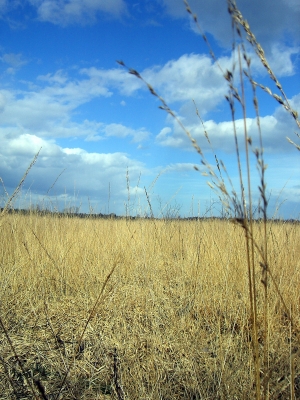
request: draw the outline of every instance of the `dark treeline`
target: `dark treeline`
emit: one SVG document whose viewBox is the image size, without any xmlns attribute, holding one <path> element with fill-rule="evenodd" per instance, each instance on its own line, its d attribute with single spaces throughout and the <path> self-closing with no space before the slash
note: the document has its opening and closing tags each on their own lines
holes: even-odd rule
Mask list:
<svg viewBox="0 0 300 400">
<path fill-rule="evenodd" d="M 118 216 L 114 213 L 107 214 L 97 213 L 87 213 L 73 212 L 63 211 L 61 212 L 57 211 L 53 211 L 45 209 L 46 210 L 40 209 L 18 209 L 10 208 L 5 211 L 9 214 L 18 214 L 25 215 L 34 214 L 44 216 L 49 215 L 57 217 L 62 217 L 81 218 L 106 219 L 123 218 Z M 4 208 L 0 208 L 0 209 L 1 214 L 4 210 Z"/>
<path fill-rule="evenodd" d="M 8 208 L 5 212 L 9 214 L 29 215 L 50 216 L 62 218 L 78 218 L 87 219 L 85 218 L 94 219 L 127 219 L 132 220 L 139 219 L 150 220 L 154 219 L 161 220 L 200 221 L 208 221 L 217 220 L 222 221 L 231 220 L 234 222 L 238 222 L 239 220 L 234 218 L 218 217 L 214 216 L 206 217 L 208 216 L 196 217 L 180 217 L 172 218 L 170 217 L 154 218 L 147 216 L 119 216 L 114 213 L 105 214 L 99 213 L 87 213 L 75 212 L 61 211 L 63 212 L 39 209 L 28 209 Z M 269 219 L 274 223 L 287 223 L 300 224 L 300 219 L 280 219 Z M 256 223 L 260 223 L 264 220 L 258 218 L 253 220 Z M 6 209 L 0 208 L 0 214 Z"/>
</svg>

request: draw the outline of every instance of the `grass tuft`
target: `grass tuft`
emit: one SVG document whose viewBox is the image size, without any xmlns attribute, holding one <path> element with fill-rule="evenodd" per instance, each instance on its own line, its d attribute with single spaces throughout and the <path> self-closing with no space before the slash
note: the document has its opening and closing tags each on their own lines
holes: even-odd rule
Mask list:
<svg viewBox="0 0 300 400">
<path fill-rule="evenodd" d="M 235 188 L 225 166 L 214 150 L 215 166 L 209 164 L 202 149 L 176 114 L 139 72 L 118 61 L 130 74 L 143 81 L 150 93 L 160 101 L 160 108 L 175 119 L 184 131 L 198 155 L 213 188 L 225 208 L 225 218 L 183 220 L 167 218 L 154 219 L 150 194 L 158 176 L 145 194 L 152 218 L 130 218 L 132 204 L 128 169 L 126 175 L 127 193 L 126 218 L 95 219 L 49 213 L 33 212 L 25 215 L 13 212 L 13 201 L 39 154 L 35 156 L 15 191 L 8 199 L 0 217 L 0 280 L 2 289 L 0 295 L 0 387 L 1 399 L 160 399 L 295 399 L 300 398 L 299 338 L 300 328 L 300 254 L 299 250 L 300 226 L 298 222 L 268 220 L 268 200 L 266 194 L 265 162 L 257 90 L 262 89 L 284 107 L 300 127 L 297 112 L 292 109 L 281 85 L 268 63 L 263 50 L 233 0 L 227 2 L 233 30 L 233 50 L 238 58 L 230 70 L 223 71 L 187 0 L 183 0 L 187 11 L 198 28 L 213 60 L 217 64 L 228 85 L 227 101 L 231 115 L 234 143 L 240 183 Z M 250 43 L 281 95 L 253 80 L 251 72 L 251 60 L 247 51 Z M 247 109 L 245 90 L 250 84 L 256 117 L 259 147 L 255 149 L 246 129 Z M 254 209 L 250 157 L 255 157 L 260 181 L 257 219 Z M 240 144 L 237 137 L 236 107 L 242 108 L 244 123 L 244 142 Z M 208 132 L 195 103 L 195 110 L 208 143 L 212 147 Z M 300 146 L 288 139 L 299 151 Z M 242 164 L 242 151 L 247 157 Z"/>
</svg>

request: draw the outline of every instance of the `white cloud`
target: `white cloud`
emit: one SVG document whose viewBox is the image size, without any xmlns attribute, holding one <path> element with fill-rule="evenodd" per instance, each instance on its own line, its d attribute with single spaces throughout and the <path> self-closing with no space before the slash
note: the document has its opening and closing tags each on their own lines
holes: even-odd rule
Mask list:
<svg viewBox="0 0 300 400">
<path fill-rule="evenodd" d="M 41 81 L 47 81 L 51 84 L 40 91 L 40 94 L 46 97 L 52 98 L 64 104 L 70 104 L 71 107 L 75 107 L 80 104 L 87 102 L 95 97 L 102 96 L 108 97 L 112 95 L 112 93 L 108 88 L 109 82 L 105 82 L 104 80 L 88 79 L 79 79 L 73 78 L 71 79 L 61 70 L 52 75 L 48 74 L 45 76 L 40 76 L 37 78 Z"/>
<path fill-rule="evenodd" d="M 185 54 L 175 60 L 171 60 L 161 66 L 157 65 L 138 72 L 170 106 L 179 105 L 181 115 L 185 114 L 190 107 L 190 103 L 194 100 L 202 117 L 207 113 L 216 109 L 224 100 L 225 95 L 228 93 L 228 84 L 223 76 L 227 69 L 231 71 L 238 58 L 236 54 L 220 57 L 217 62 L 213 62 L 209 55 L 189 54 Z M 106 70 L 93 68 L 83 69 L 79 73 L 88 77 L 86 86 L 92 86 L 96 88 L 106 87 L 109 95 L 113 89 L 119 90 L 123 96 L 134 96 L 138 90 L 147 90 L 146 86 L 141 80 L 134 76 L 129 74 L 126 70 L 122 68 Z M 298 52 L 298 48 L 291 48 L 274 45 L 272 51 L 269 61 L 272 69 L 279 76 L 288 76 L 294 74 L 294 66 L 291 61 L 291 56 Z M 249 54 L 252 61 L 252 73 L 254 77 L 266 75 L 267 73 L 257 56 L 253 52 Z M 82 96 L 85 91 L 81 91 Z M 82 88 L 83 84 L 79 86 Z"/>
<path fill-rule="evenodd" d="M 97 15 L 100 12 L 107 14 L 113 17 L 118 18 L 126 12 L 126 3 L 122 0 L 112 0 L 108 1 L 104 0 L 29 0 L 31 4 L 35 6 L 37 9 L 38 16 L 41 21 L 45 21 L 64 26 L 71 24 L 78 23 L 86 24 L 87 23 L 93 23 L 96 21 Z"/>
<path fill-rule="evenodd" d="M 3 14 L 4 13 L 18 5 L 20 0 L 0 0 L 0 10 Z"/>
<path fill-rule="evenodd" d="M 172 147 L 177 148 L 186 147 L 186 141 L 183 132 L 181 132 L 182 134 L 173 133 L 172 129 L 169 127 L 164 127 L 156 137 L 156 142 L 162 146 L 168 147 Z"/>
<path fill-rule="evenodd" d="M 300 114 L 300 94 L 299 94 L 295 96 L 290 100 L 290 104 L 293 109 L 298 110 L 298 114 Z"/>
<path fill-rule="evenodd" d="M 293 132 L 297 129 L 293 118 L 281 107 L 277 107 L 273 115 L 268 115 L 260 118 L 260 122 L 263 139 L 263 145 L 266 152 L 273 153 L 287 153 L 294 150 L 293 146 L 286 141 L 286 135 L 294 139 Z M 231 121 L 223 121 L 218 123 L 212 120 L 206 120 L 204 125 L 209 137 L 212 147 L 216 151 L 224 151 L 230 153 L 235 151 L 233 132 L 233 125 Z M 188 150 L 193 148 L 191 142 L 176 121 L 171 120 L 172 128 L 170 126 L 163 128 L 156 137 L 156 141 L 160 146 L 179 148 Z M 208 151 L 212 148 L 205 137 L 202 125 L 191 120 L 185 120 L 185 126 L 204 152 Z M 247 118 L 247 131 L 252 140 L 253 148 L 259 147 L 259 141 L 256 118 Z M 237 118 L 235 126 L 242 150 L 244 150 L 243 140 L 244 136 L 244 121 Z M 291 101 L 292 106 L 298 109 L 300 100 L 300 95 L 294 97 Z"/>
<path fill-rule="evenodd" d="M 149 132 L 144 128 L 133 128 L 117 123 L 106 124 L 102 122 L 85 119 L 79 122 L 73 120 L 73 116 L 77 111 L 78 107 L 85 104 L 98 97 L 111 97 L 117 89 L 124 96 L 134 96 L 138 90 L 147 90 L 142 81 L 131 75 L 125 70 L 121 68 L 107 70 L 92 68 L 78 70 L 80 74 L 70 77 L 64 70 L 59 70 L 52 74 L 43 75 L 38 77 L 39 86 L 33 85 L 26 91 L 0 90 L 0 105 L 2 125 L 13 132 L 18 132 L 18 136 L 25 135 L 34 135 L 39 138 L 52 139 L 72 137 L 76 138 L 81 137 L 88 141 L 99 141 L 109 137 L 130 138 L 136 143 L 146 140 L 149 136 Z M 224 99 L 224 95 L 227 91 L 227 85 L 217 65 L 207 56 L 191 54 L 182 56 L 178 59 L 170 61 L 164 65 L 145 69 L 141 74 L 170 105 L 179 108 L 178 114 L 182 117 L 184 123 L 202 146 L 207 147 L 199 121 L 195 115 L 194 107 L 190 100 L 194 99 L 201 115 L 205 119 L 206 113 L 215 110 Z M 282 117 L 279 110 L 274 115 L 265 117 L 261 119 L 265 141 L 266 150 L 275 151 L 284 141 L 283 148 L 287 149 L 291 147 L 284 138 L 293 132 L 292 120 L 286 112 Z M 156 137 L 156 142 L 163 146 L 189 149 L 191 145 L 185 135 L 177 125 L 171 122 L 170 126 L 163 128 Z M 206 125 L 215 147 L 230 152 L 229 139 L 232 131 L 231 123 L 224 121 L 218 124 L 213 121 L 206 121 Z M 222 57 L 219 61 L 224 69 L 231 68 L 233 57 Z M 248 119 L 249 129 L 255 131 L 256 121 Z M 274 51 L 274 57 L 283 53 L 277 47 Z M 287 66 L 285 73 L 291 72 L 291 66 Z M 295 97 L 294 102 L 299 101 Z M 285 65 L 280 61 L 280 65 Z"/>
<path fill-rule="evenodd" d="M 204 168 L 198 164 L 186 163 L 171 163 L 173 164 L 169 164 L 163 171 L 163 173 L 174 172 L 187 172 L 194 171 L 194 167 L 196 166 L 199 170 Z"/>
<path fill-rule="evenodd" d="M 293 75 L 296 73 L 294 65 L 290 57 L 299 53 L 300 47 L 287 47 L 282 45 L 276 44 L 271 47 L 271 52 L 270 59 L 268 60 L 271 67 L 276 76 L 280 77 Z"/>
<path fill-rule="evenodd" d="M 37 78 L 38 80 L 48 82 L 51 84 L 55 84 L 62 85 L 66 84 L 68 80 L 68 76 L 66 72 L 60 69 L 53 74 L 49 73 L 45 75 L 39 75 Z"/>
<path fill-rule="evenodd" d="M 115 123 L 111 124 L 85 119 L 78 122 L 73 120 L 73 116 L 76 115 L 78 107 L 85 104 L 98 97 L 111 97 L 113 93 L 110 88 L 118 87 L 122 92 L 131 86 L 126 81 L 133 79 L 125 71 L 117 70 L 98 70 L 93 69 L 80 71 L 79 78 L 74 77 L 70 78 L 65 71 L 60 70 L 53 74 L 49 74 L 37 77 L 41 86 L 29 84 L 29 91 L 0 90 L 0 107 L 2 124 L 14 130 L 18 129 L 20 133 L 30 133 L 45 138 L 65 138 L 69 137 L 76 138 L 81 137 L 88 141 L 98 141 L 108 137 L 131 137 L 133 142 L 140 142 L 145 140 L 149 137 L 149 133 L 144 127 L 136 129 Z"/>
<path fill-rule="evenodd" d="M 108 86 L 111 88 L 116 88 L 124 95 L 129 96 L 138 90 L 145 87 L 143 83 L 139 79 L 134 76 L 129 74 L 125 69 L 119 68 L 112 69 L 106 70 L 102 69 L 98 69 L 94 67 L 86 68 L 79 70 L 82 75 L 88 76 L 93 85 L 98 86 Z"/>
<path fill-rule="evenodd" d="M 300 11 L 299 2 L 296 0 L 276 0 L 276 8 L 274 5 L 274 0 L 253 0 L 250 2 L 246 0 L 237 0 L 237 4 L 245 19 L 248 21 L 253 32 L 262 46 L 267 48 L 279 40 L 283 39 L 284 33 L 289 32 L 298 43 L 300 42 L 300 33 L 299 29 Z M 210 33 L 221 43 L 226 46 L 230 45 L 232 39 L 230 18 L 227 10 L 226 1 L 221 4 L 219 0 L 189 0 L 192 11 L 197 14 L 200 24 L 204 30 Z M 163 0 L 167 13 L 177 18 L 187 17 L 188 15 L 181 0 Z"/>
<path fill-rule="evenodd" d="M 67 169 L 55 185 L 55 193 L 60 194 L 64 193 L 65 189 L 74 186 L 81 197 L 91 196 L 92 201 L 99 201 L 102 208 L 103 201 L 107 202 L 108 190 L 108 182 L 115 202 L 114 210 L 120 213 L 124 212 L 124 198 L 122 194 L 126 189 L 126 169 L 128 168 L 131 181 L 137 180 L 140 173 L 145 171 L 144 164 L 123 153 L 104 153 L 88 152 L 80 148 L 65 148 L 54 143 L 57 138 L 82 137 L 88 141 L 103 140 L 109 137 L 118 137 L 131 138 L 133 142 L 139 142 L 145 140 L 149 134 L 144 128 L 135 129 L 119 124 L 108 124 L 87 119 L 75 121 L 73 115 L 78 107 L 97 97 L 110 97 L 112 93 L 109 88 L 123 84 L 122 76 L 126 82 L 127 76 L 125 72 L 117 71 L 119 79 L 115 79 L 115 71 L 106 71 L 111 80 L 104 77 L 88 76 L 82 73 L 77 77 L 70 78 L 64 71 L 58 71 L 54 74 L 47 74 L 38 78 L 39 87 L 35 84 L 27 91 L 17 91 L 5 89 L 0 91 L 0 105 L 2 124 L 0 128 L 1 145 L 0 152 L 0 165 L 1 177 L 8 188 L 15 188 L 34 156 L 42 146 L 40 155 L 24 186 L 32 185 L 32 190 L 44 196 L 62 170 Z"/>
<path fill-rule="evenodd" d="M 120 124 L 113 123 L 105 126 L 103 129 L 107 137 L 113 136 L 114 137 L 124 138 L 129 136 L 132 137 L 134 142 L 140 142 L 145 140 L 149 137 L 150 133 L 145 130 L 147 129 L 143 128 L 139 129 L 136 130 L 125 126 Z"/>
<path fill-rule="evenodd" d="M 134 159 L 130 158 L 127 154 L 118 152 L 114 153 L 98 153 L 88 152 L 80 148 L 64 148 L 52 142 L 27 133 L 22 134 L 8 130 L 4 133 L 3 128 L 0 133 L 2 138 L 0 152 L 0 166 L 1 176 L 7 189 L 12 191 L 17 185 L 37 151 L 42 147 L 39 157 L 35 165 L 31 170 L 25 182 L 25 188 L 31 187 L 31 191 L 37 195 L 45 197 L 48 190 L 61 172 L 65 170 L 52 191 L 54 197 L 47 199 L 55 202 L 57 197 L 65 193 L 66 189 L 72 191 L 65 194 L 68 199 L 73 199 L 75 190 L 78 199 L 78 203 L 90 197 L 92 202 L 97 204 L 98 212 L 103 211 L 103 204 L 107 204 L 108 192 L 108 184 L 110 183 L 111 194 L 116 204 L 115 210 L 120 214 L 124 214 L 123 202 L 126 189 L 126 171 L 128 167 L 131 182 L 138 181 L 140 173 L 147 173 L 144 164 Z"/>
<path fill-rule="evenodd" d="M 194 99 L 203 114 L 211 110 L 224 99 L 224 96 L 227 91 L 227 85 L 217 64 L 212 62 L 209 56 L 205 55 L 190 54 L 186 54 L 175 60 L 171 60 L 164 65 L 151 67 L 139 72 L 146 81 L 153 86 L 156 91 L 170 104 L 186 102 Z M 110 89 L 117 88 L 124 96 L 132 96 L 139 90 L 147 90 L 146 85 L 138 78 L 130 74 L 124 69 L 120 68 L 107 70 L 99 69 L 93 67 L 80 70 L 81 74 L 88 76 L 95 87 L 107 85 Z M 223 56 L 222 63 L 227 65 L 231 62 L 230 58 Z"/>
<path fill-rule="evenodd" d="M 167 62 L 164 66 L 147 69 L 141 73 L 145 80 L 151 84 L 166 101 L 167 103 L 171 104 L 175 102 L 184 102 L 194 99 L 203 114 L 213 109 L 220 101 L 223 101 L 227 88 L 226 82 L 222 76 L 218 66 L 212 62 L 209 56 L 193 54 L 187 55 L 182 56 L 178 59 Z"/>
<path fill-rule="evenodd" d="M 105 86 L 97 83 L 90 79 L 69 80 L 63 73 L 59 72 L 53 75 L 39 77 L 40 81 L 48 81 L 50 84 L 44 87 L 37 87 L 33 90 L 23 91 L 1 90 L 0 95 L 0 106 L 2 110 L 2 124 L 14 126 L 17 125 L 22 129 L 29 130 L 45 137 L 89 136 L 98 131 L 100 125 L 92 121 L 84 121 L 81 123 L 76 123 L 72 122 L 72 112 L 79 106 L 88 102 L 94 98 L 103 96 L 108 98 L 112 94 Z"/>
<path fill-rule="evenodd" d="M 85 137 L 87 141 L 94 141 L 101 140 L 105 137 L 132 137 L 133 142 L 140 142 L 146 140 L 150 134 L 145 128 L 134 129 L 117 123 L 109 124 L 85 119 L 80 122 L 76 122 L 72 121 L 72 112 L 79 105 L 89 101 L 90 93 L 81 93 L 79 91 L 76 99 L 77 88 L 73 90 L 74 95 L 73 99 L 70 92 L 70 84 L 63 89 L 63 87 L 60 92 L 61 96 L 50 88 L 45 89 L 35 93 L 24 93 L 22 98 L 18 98 L 18 93 L 14 93 L 6 90 L 0 91 L 0 109 L 2 112 L 2 124 L 9 126 L 14 129 L 18 129 L 19 132 L 34 133 L 40 137 L 49 138 Z"/>
<path fill-rule="evenodd" d="M 38 152 L 41 147 L 44 147 L 44 155 L 49 156 L 57 155 L 58 147 L 54 144 L 46 141 L 35 135 L 32 135 L 28 133 L 21 133 L 17 131 L 13 131 L 6 129 L 1 129 L 1 136 L 5 145 L 5 149 L 2 149 L 2 157 L 17 157 L 22 155 L 25 156 L 32 156 Z"/>
<path fill-rule="evenodd" d="M 296 73 L 296 69 L 295 65 L 292 60 L 293 55 L 299 54 L 300 47 L 288 47 L 282 44 L 278 43 L 274 43 L 270 48 L 268 54 L 266 58 L 269 65 L 274 74 L 278 77 L 285 77 L 294 75 Z M 251 48 L 247 55 L 251 58 L 251 67 L 252 73 L 262 75 L 267 75 L 267 71 L 259 58 L 253 51 Z"/>
<path fill-rule="evenodd" d="M 26 59 L 25 61 L 21 53 L 16 54 L 14 53 L 4 53 L 0 58 L 0 59 L 4 64 L 8 64 L 9 66 L 9 68 L 7 68 L 6 72 L 10 74 L 14 74 L 16 71 L 17 70 L 21 68 L 22 66 L 27 64 L 27 63 Z"/>
<path fill-rule="evenodd" d="M 190 107 L 191 102 L 194 101 L 202 117 L 207 113 L 215 110 L 224 100 L 225 96 L 228 92 L 228 83 L 224 78 L 223 74 L 228 70 L 233 71 L 233 65 L 237 63 L 238 57 L 237 53 L 233 53 L 229 56 L 223 56 L 219 58 L 217 62 L 213 62 L 210 56 L 197 54 L 185 54 L 175 60 L 168 61 L 165 65 L 151 67 L 139 72 L 146 82 L 150 84 L 160 96 L 161 95 L 168 105 L 173 107 L 177 103 L 180 107 L 180 114 L 184 115 Z M 123 71 L 117 70 L 110 70 L 106 71 L 93 69 L 83 71 L 96 81 L 103 82 L 110 82 L 111 85 L 119 89 L 121 93 L 128 96 L 133 95 L 139 90 L 146 90 L 146 87 L 140 79 L 128 74 L 124 76 Z M 295 47 L 288 47 L 278 44 L 274 44 L 271 49 L 268 60 L 273 72 L 279 77 L 295 75 L 295 67 L 291 61 L 291 57 L 299 52 L 299 48 Z M 255 78 L 267 75 L 267 71 L 253 51 L 248 54 L 251 59 L 251 66 L 252 76 Z M 237 74 L 235 82 L 239 82 L 239 77 Z M 236 64 L 234 69 L 237 71 Z"/>
</svg>

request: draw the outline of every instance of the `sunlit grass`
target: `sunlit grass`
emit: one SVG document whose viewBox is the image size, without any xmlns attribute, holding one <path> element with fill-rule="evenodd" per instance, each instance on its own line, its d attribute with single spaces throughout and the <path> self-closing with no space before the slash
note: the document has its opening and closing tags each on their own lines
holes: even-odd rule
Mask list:
<svg viewBox="0 0 300 400">
<path fill-rule="evenodd" d="M 228 221 L 210 220 L 205 221 L 111 220 L 70 219 L 32 214 L 31 216 L 7 215 L 3 217 L 1 241 L 1 316 L 10 338 L 29 378 L 41 382 L 48 398 L 54 398 L 70 364 L 71 368 L 61 394 L 63 399 L 85 398 L 90 399 L 118 398 L 113 377 L 114 358 L 118 360 L 119 382 L 125 395 L 131 399 L 186 399 L 250 398 L 254 396 L 253 380 L 249 379 L 253 366 L 251 347 L 252 334 L 248 302 L 248 281 L 242 228 Z M 296 224 L 270 222 L 269 262 L 280 289 L 299 326 L 300 278 L 299 247 L 300 227 Z M 270 326 L 270 385 L 275 398 L 288 398 L 290 389 L 290 354 L 295 353 L 294 332 L 274 290 L 270 286 L 268 322 Z M 32 398 L 13 353 L 2 332 L 1 371 L 0 391 L 5 399 L 14 398 L 14 391 L 22 398 Z M 77 343 L 106 277 L 116 262 L 117 267 L 107 285 L 102 298 L 89 323 L 78 353 Z M 263 298 L 258 300 L 259 327 L 262 321 Z M 258 222 L 254 228 L 256 237 L 261 235 Z M 263 333 L 259 330 L 259 342 L 263 345 Z M 261 279 L 261 270 L 257 266 L 257 280 Z M 299 378 L 299 369 L 296 365 L 295 376 Z"/>
<path fill-rule="evenodd" d="M 210 185 L 222 203 L 228 219 L 186 220 L 68 218 L 57 214 L 32 212 L 25 215 L 8 213 L 29 171 L 37 159 L 36 155 L 13 194 L 9 196 L 0 217 L 0 322 L 1 326 L 0 391 L 2 399 L 125 399 L 279 399 L 300 399 L 299 343 L 300 319 L 300 223 L 268 221 L 268 204 L 265 157 L 256 89 L 261 88 L 286 109 L 300 128 L 297 112 L 292 109 L 283 89 L 265 58 L 265 54 L 233 0 L 227 3 L 236 36 L 232 44 L 237 53 L 237 63 L 228 71 L 220 70 L 228 84 L 227 102 L 231 113 L 235 153 L 239 174 L 239 187 L 234 187 L 223 162 L 214 153 L 216 165 L 212 166 L 206 161 L 204 153 L 177 115 L 157 92 L 136 70 L 128 68 L 128 72 L 144 82 L 151 94 L 160 101 L 160 108 L 177 121 L 190 140 L 210 181 Z M 267 87 L 253 80 L 246 42 L 250 43 L 281 95 L 276 95 Z M 245 90 L 250 82 L 252 101 L 256 116 L 258 148 L 254 148 L 247 129 L 247 108 Z M 255 157 L 259 180 L 259 205 L 257 211 L 260 221 L 254 219 L 253 169 L 250 164 L 250 155 Z M 244 122 L 244 147 L 239 144 L 236 127 L 236 106 L 242 110 Z M 189 4 L 185 1 L 186 8 L 198 28 L 214 62 L 219 63 Z M 203 127 L 205 139 L 210 140 L 196 105 L 195 111 Z M 154 213 L 146 187 L 145 194 L 152 217 Z M 130 202 L 129 175 L 127 170 L 128 205 L 127 216 Z M 299 151 L 299 146 L 289 140 Z M 123 61 L 118 63 L 127 69 Z"/>
</svg>

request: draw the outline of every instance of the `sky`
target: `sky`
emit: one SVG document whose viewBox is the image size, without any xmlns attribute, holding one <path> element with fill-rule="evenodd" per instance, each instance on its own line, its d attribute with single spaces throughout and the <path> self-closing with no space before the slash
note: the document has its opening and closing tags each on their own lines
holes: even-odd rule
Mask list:
<svg viewBox="0 0 300 400">
<path fill-rule="evenodd" d="M 239 196 L 240 188 L 232 120 L 229 104 L 225 97 L 229 91 L 228 83 L 224 78 L 224 71 L 232 71 L 236 89 L 242 93 L 238 71 L 238 52 L 232 48 L 233 36 L 226 0 L 190 0 L 190 5 L 215 55 L 213 60 L 197 27 L 180 0 L 0 0 L 0 175 L 1 179 L 0 200 L 3 206 L 20 181 L 35 155 L 40 150 L 37 161 L 30 171 L 14 203 L 15 207 L 25 208 L 36 205 L 53 210 L 75 209 L 81 212 L 141 216 L 153 214 L 157 217 L 178 216 L 182 217 L 223 215 L 224 207 L 219 198 L 221 193 L 210 187 L 211 177 L 203 176 L 210 170 L 217 173 L 216 157 L 225 164 L 230 181 L 221 170 L 228 192 L 235 190 Z M 300 153 L 285 137 L 300 145 L 298 126 L 292 116 L 273 98 L 258 87 L 257 92 L 265 162 L 266 195 L 269 201 L 268 214 L 270 218 L 298 218 L 300 213 Z M 237 0 L 237 5 L 263 49 L 269 65 L 282 85 L 291 107 L 300 114 L 300 4 L 298 0 Z M 259 141 L 251 84 L 245 81 L 246 121 L 247 131 L 252 140 L 249 152 L 253 205 L 256 210 L 259 203 L 260 178 L 254 151 Z M 248 56 L 251 60 L 251 73 L 254 80 L 267 87 L 274 93 L 282 96 L 251 46 L 245 41 Z M 171 115 L 160 109 L 161 101 L 150 93 L 145 83 L 116 61 L 121 59 L 127 67 L 136 70 L 167 104 L 200 146 L 207 168 L 179 124 Z M 246 180 L 243 112 L 236 102 L 236 125 L 243 175 Z M 205 138 L 205 129 L 211 143 Z"/>
</svg>

